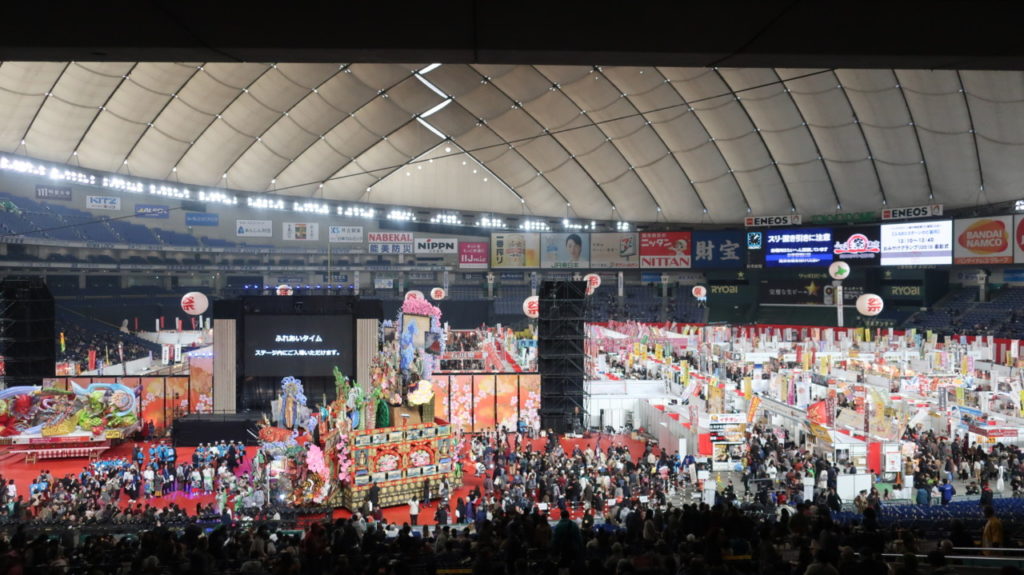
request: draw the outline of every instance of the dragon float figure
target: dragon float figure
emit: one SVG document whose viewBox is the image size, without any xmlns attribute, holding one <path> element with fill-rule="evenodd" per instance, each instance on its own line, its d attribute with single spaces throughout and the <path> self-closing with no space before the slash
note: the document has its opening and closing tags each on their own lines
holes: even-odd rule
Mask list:
<svg viewBox="0 0 1024 575">
<path fill-rule="evenodd" d="M 72 433 L 79 429 L 98 435 L 107 429 L 121 429 L 130 427 L 138 421 L 138 404 L 134 391 L 125 385 L 116 383 L 93 383 L 84 388 L 72 381 L 70 391 L 34 386 L 19 386 L 0 390 L 0 436 L 6 436 L 40 434 L 46 436 L 64 435 Z"/>
</svg>

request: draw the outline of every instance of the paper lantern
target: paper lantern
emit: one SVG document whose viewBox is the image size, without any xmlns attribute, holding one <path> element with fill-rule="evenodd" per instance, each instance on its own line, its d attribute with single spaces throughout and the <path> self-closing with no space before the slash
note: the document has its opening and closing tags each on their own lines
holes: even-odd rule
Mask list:
<svg viewBox="0 0 1024 575">
<path fill-rule="evenodd" d="M 526 316 L 532 319 L 539 318 L 539 296 L 530 296 L 523 301 L 523 311 Z"/>
<path fill-rule="evenodd" d="M 430 290 L 430 297 L 435 300 L 440 301 L 438 300 L 443 300 L 446 296 L 446 292 L 443 288 L 435 287 Z"/>
<path fill-rule="evenodd" d="M 828 269 L 829 274 L 832 279 L 839 280 L 848 279 L 850 272 L 850 267 L 848 263 L 841 261 L 836 261 L 831 264 Z"/>
<path fill-rule="evenodd" d="M 700 285 L 696 285 L 690 290 L 693 297 L 699 300 L 705 299 L 707 295 L 707 287 Z"/>
<path fill-rule="evenodd" d="M 424 295 L 421 291 L 417 290 L 411 290 L 405 293 L 404 300 L 415 299 L 426 299 Z"/>
<path fill-rule="evenodd" d="M 876 294 L 867 293 L 860 296 L 856 301 L 856 308 L 860 314 L 867 316 L 875 316 L 881 313 L 884 308 L 884 302 L 882 298 Z"/>
<path fill-rule="evenodd" d="M 200 292 L 188 292 L 181 298 L 181 307 L 184 312 L 190 315 L 197 316 L 205 313 L 209 306 L 209 302 L 207 296 Z"/>
<path fill-rule="evenodd" d="M 601 278 L 599 274 L 593 273 L 587 273 L 583 279 L 587 282 L 586 295 L 588 296 L 592 295 L 601 285 Z"/>
<path fill-rule="evenodd" d="M 276 287 L 276 294 L 280 296 L 290 296 L 294 294 L 293 288 L 285 284 L 283 284 Z"/>
</svg>

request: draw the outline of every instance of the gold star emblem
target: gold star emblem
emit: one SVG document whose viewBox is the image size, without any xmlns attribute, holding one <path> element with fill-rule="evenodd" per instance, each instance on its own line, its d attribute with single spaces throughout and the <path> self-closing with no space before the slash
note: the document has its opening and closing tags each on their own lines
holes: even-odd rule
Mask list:
<svg viewBox="0 0 1024 575">
<path fill-rule="evenodd" d="M 805 286 L 808 294 L 812 296 L 817 295 L 819 290 L 819 286 L 812 280 L 809 285 Z"/>
</svg>

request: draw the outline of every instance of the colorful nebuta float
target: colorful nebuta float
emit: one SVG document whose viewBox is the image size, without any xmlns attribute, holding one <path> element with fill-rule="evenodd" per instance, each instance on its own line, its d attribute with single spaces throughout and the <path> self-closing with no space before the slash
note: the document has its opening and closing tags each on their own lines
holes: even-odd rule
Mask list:
<svg viewBox="0 0 1024 575">
<path fill-rule="evenodd" d="M 6 443 L 45 443 L 47 439 L 61 438 L 78 441 L 103 441 L 110 438 L 123 438 L 138 428 L 139 402 L 135 390 L 119 383 L 93 383 L 84 388 L 70 380 L 69 390 L 36 386 L 20 386 L 0 390 L 0 435 Z"/>
<path fill-rule="evenodd" d="M 314 409 L 309 408 L 300 381 L 291 377 L 283 379 L 280 396 L 272 403 L 273 423 L 267 418 L 259 432 L 261 448 L 257 457 L 273 497 L 278 497 L 297 505 L 327 505 L 355 509 L 362 506 L 373 483 L 379 488 L 378 506 L 401 505 L 427 491 L 438 494 L 440 482 L 454 472 L 454 446 L 450 424 L 434 417 L 434 394 L 429 379 L 445 342 L 440 310 L 418 295 L 406 299 L 395 321 L 382 322 L 378 353 L 371 366 L 371 381 L 357 383 L 335 368 L 335 401 Z"/>
</svg>

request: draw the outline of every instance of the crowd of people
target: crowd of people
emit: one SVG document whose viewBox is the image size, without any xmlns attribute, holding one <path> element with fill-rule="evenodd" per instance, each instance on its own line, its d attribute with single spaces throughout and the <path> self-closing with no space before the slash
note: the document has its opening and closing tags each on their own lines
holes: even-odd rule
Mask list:
<svg viewBox="0 0 1024 575">
<path fill-rule="evenodd" d="M 940 540 L 924 543 L 913 531 L 882 527 L 886 493 L 862 493 L 854 502 L 842 502 L 835 491 L 839 475 L 850 471 L 847 462 L 835 462 L 806 450 L 775 429 L 755 427 L 750 435 L 739 485 L 720 483 L 714 501 L 678 503 L 677 492 L 703 492 L 699 463 L 691 456 L 662 449 L 650 441 L 631 452 L 622 436 L 598 436 L 587 442 L 562 443 L 553 432 L 540 444 L 530 435 L 504 430 L 463 437 L 461 461 L 452 484 L 444 482 L 439 491 L 409 502 L 410 521 L 401 525 L 387 521 L 381 511 L 355 513 L 351 518 L 318 521 L 299 531 L 282 522 L 259 478 L 261 465 L 241 474 L 247 447 L 223 441 L 200 446 L 184 462 L 167 442 L 135 449 L 129 458 L 95 461 L 80 473 L 57 478 L 44 469 L 32 482 L 27 502 L 11 480 L 4 481 L 0 502 L 7 511 L 5 536 L 0 537 L 0 575 L 8 573 L 431 573 L 438 569 L 467 569 L 474 573 L 777 573 L 781 574 L 854 573 L 868 568 L 888 573 L 954 573 L 946 558 L 957 548 L 974 546 L 976 538 L 991 548 L 1009 544 L 1003 524 L 983 499 L 986 521 L 983 532 L 970 533 L 954 521 Z M 933 483 L 966 476 L 983 482 L 1022 465 L 1019 449 L 998 446 L 989 454 L 957 437 L 949 441 L 928 433 L 907 436 L 918 443 L 920 456 L 913 464 L 916 478 Z M 216 495 L 213 502 L 190 509 L 172 502 L 158 506 L 152 500 L 175 493 Z M 114 525 L 124 530 L 77 537 L 70 530 L 38 531 L 43 527 Z M 882 553 L 908 553 L 894 571 L 882 561 Z M 464 474 L 474 476 L 468 496 L 455 495 Z M 850 503 L 858 513 L 855 521 L 835 519 Z M 814 498 L 805 500 L 803 477 L 814 477 Z M 928 567 L 914 565 L 919 553 L 928 553 Z"/>
<path fill-rule="evenodd" d="M 266 516 L 269 498 L 256 473 L 237 474 L 247 451 L 242 443 L 222 442 L 198 446 L 188 461 L 178 461 L 177 449 L 166 442 L 153 443 L 147 452 L 137 444 L 130 457 L 100 460 L 91 463 L 79 473 L 56 477 L 45 469 L 28 485 L 29 497 L 19 493 L 14 480 L 0 478 L 5 488 L 0 491 L 0 506 L 8 522 L 38 521 L 71 525 L 136 522 L 179 521 L 190 517 L 222 517 L 227 520 L 245 516 Z M 214 494 L 214 501 L 188 510 L 162 498 Z M 163 506 L 156 505 L 156 500 L 163 502 Z"/>
</svg>

